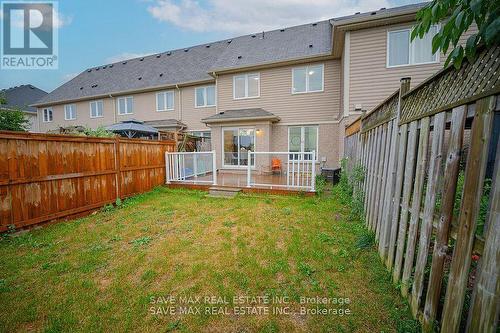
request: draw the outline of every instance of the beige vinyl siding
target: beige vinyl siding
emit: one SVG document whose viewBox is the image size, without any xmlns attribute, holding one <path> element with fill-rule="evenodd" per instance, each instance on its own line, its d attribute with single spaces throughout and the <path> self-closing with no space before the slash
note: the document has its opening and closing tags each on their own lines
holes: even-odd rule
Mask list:
<svg viewBox="0 0 500 333">
<path fill-rule="evenodd" d="M 55 130 L 61 127 L 76 126 L 83 126 L 93 128 L 108 125 L 114 123 L 113 108 L 113 99 L 107 98 L 97 99 L 103 101 L 103 117 L 95 118 L 90 118 L 90 102 L 95 100 L 91 100 L 79 102 L 72 102 L 76 107 L 76 119 L 72 120 L 65 120 L 64 115 L 64 104 L 55 105 L 51 107 L 53 111 L 53 122 L 43 122 L 43 109 L 47 108 L 49 107 L 38 108 L 38 117 L 40 125 L 40 132 L 45 132 Z"/>
<path fill-rule="evenodd" d="M 413 65 L 390 68 L 386 68 L 387 56 L 387 31 L 408 28 L 412 27 L 412 24 L 402 24 L 398 25 L 379 27 L 354 31 L 350 32 L 350 60 L 349 111 L 352 112 L 357 104 L 361 105 L 363 109 L 369 111 L 392 93 L 399 87 L 401 77 L 411 77 L 411 87 L 415 86 L 427 78 L 443 68 L 446 57 L 442 53 L 439 58 L 441 62 L 432 64 Z M 470 31 L 462 37 L 463 42 L 471 33 Z M 477 30 L 474 27 L 471 31 Z"/>
<path fill-rule="evenodd" d="M 178 89 L 168 89 L 151 92 L 125 95 L 111 98 L 91 99 L 79 102 L 74 102 L 68 103 L 76 105 L 76 119 L 72 120 L 64 120 L 64 104 L 60 104 L 51 106 L 53 110 L 53 121 L 48 123 L 43 122 L 43 108 L 38 108 L 38 113 L 40 121 L 40 131 L 45 132 L 63 127 L 74 126 L 83 126 L 93 128 L 109 125 L 126 120 L 135 119 L 142 121 L 147 121 L 169 119 L 174 119 L 179 120 L 187 125 L 189 130 L 198 130 L 207 129 L 206 125 L 201 122 L 201 119 L 207 117 L 216 113 L 216 107 L 199 108 L 195 108 L 194 103 L 194 99 L 195 85 Z M 170 91 L 174 92 L 174 110 L 157 112 L 156 93 L 164 91 Z M 119 97 L 126 97 L 133 96 L 133 114 L 119 115 L 116 106 Z M 103 117 L 95 118 L 90 118 L 90 102 L 96 100 L 103 100 Z"/>
<path fill-rule="evenodd" d="M 248 108 L 261 108 L 280 117 L 282 123 L 324 122 L 337 120 L 340 112 L 340 60 L 330 60 L 295 66 L 284 66 L 260 70 L 260 97 L 256 98 L 233 100 L 233 74 L 226 74 L 218 76 L 218 111 Z M 313 64 L 324 64 L 324 91 L 299 94 L 292 94 L 292 68 Z"/>
<path fill-rule="evenodd" d="M 206 118 L 215 114 L 216 114 L 216 107 L 207 107 L 195 108 L 195 88 L 200 87 L 207 86 L 205 83 L 204 85 L 194 86 L 182 88 L 182 113 L 178 119 L 182 122 L 187 125 L 187 130 L 205 130 L 209 129 L 205 124 L 201 122 L 201 119 Z"/>
</svg>

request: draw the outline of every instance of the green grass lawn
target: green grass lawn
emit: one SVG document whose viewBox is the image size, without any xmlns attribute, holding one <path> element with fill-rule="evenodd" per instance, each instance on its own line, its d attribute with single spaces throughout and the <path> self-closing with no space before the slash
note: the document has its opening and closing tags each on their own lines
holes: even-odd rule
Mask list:
<svg viewBox="0 0 500 333">
<path fill-rule="evenodd" d="M 0 237 L 0 331 L 91 332 L 162 332 L 169 331 L 192 332 L 206 331 L 213 332 L 414 332 L 418 326 L 411 318 L 407 305 L 399 296 L 373 247 L 363 248 L 358 246 L 371 239 L 360 222 L 349 221 L 347 208 L 341 205 L 334 194 L 308 198 L 299 196 L 239 196 L 233 199 L 206 198 L 203 192 L 159 188 L 149 193 L 126 200 L 119 208 L 109 208 L 85 218 L 55 224 L 28 232 Z M 327 297 L 332 302 L 344 302 L 349 304 L 300 304 L 301 297 Z M 187 304 L 183 297 L 202 297 L 199 303 Z M 213 304 L 204 296 L 214 296 L 216 301 L 227 301 L 228 304 Z M 192 313 L 182 314 L 179 307 L 189 306 Z M 207 308 L 214 312 L 227 310 L 227 314 L 209 314 Z M 235 296 L 252 296 L 256 299 L 234 299 Z M 310 313 L 318 308 L 331 314 Z M 175 297 L 175 303 L 168 304 L 169 296 Z M 286 313 L 273 314 L 276 309 Z M 167 313 L 172 307 L 175 313 Z"/>
</svg>

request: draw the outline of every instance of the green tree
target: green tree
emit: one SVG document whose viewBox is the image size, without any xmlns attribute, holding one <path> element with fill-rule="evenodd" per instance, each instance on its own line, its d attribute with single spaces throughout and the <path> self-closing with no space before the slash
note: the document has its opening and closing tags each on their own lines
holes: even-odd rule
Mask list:
<svg viewBox="0 0 500 333">
<path fill-rule="evenodd" d="M 2 92 L 0 92 L 0 105 L 4 105 L 7 104 L 7 101 L 4 93 Z"/>
<path fill-rule="evenodd" d="M 0 130 L 19 131 L 26 131 L 28 127 L 29 122 L 25 115 L 22 111 L 18 110 L 0 110 Z"/>
<path fill-rule="evenodd" d="M 452 63 L 457 69 L 461 67 L 464 56 L 470 61 L 474 60 L 478 47 L 485 45 L 489 47 L 500 44 L 500 0 L 434 0 L 428 5 L 421 9 L 417 14 L 417 24 L 413 30 L 411 36 L 412 40 L 417 37 L 422 38 L 429 30 L 432 25 L 442 22 L 441 30 L 434 37 L 432 41 L 432 52 L 442 50 L 445 55 L 450 50 L 450 52 L 445 63 L 445 67 Z M 463 33 L 475 22 L 478 28 L 478 32 L 470 36 L 467 40 L 464 47 L 458 43 Z"/>
</svg>

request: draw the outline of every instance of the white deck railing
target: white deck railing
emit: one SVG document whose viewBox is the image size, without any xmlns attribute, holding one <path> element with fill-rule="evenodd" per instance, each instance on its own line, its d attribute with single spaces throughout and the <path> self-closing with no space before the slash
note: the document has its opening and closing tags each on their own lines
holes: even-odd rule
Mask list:
<svg viewBox="0 0 500 333">
<path fill-rule="evenodd" d="M 263 163 L 269 166 L 272 172 L 272 163 L 271 159 L 274 157 L 279 156 L 286 162 L 281 164 L 280 172 L 285 174 L 286 178 L 286 184 L 267 183 L 265 182 L 265 178 L 261 177 L 262 180 L 258 182 L 252 181 L 252 172 L 253 166 L 249 164 L 247 168 L 247 187 L 268 187 L 285 188 L 310 191 L 315 193 L 315 186 L 316 170 L 315 166 L 316 162 L 316 151 L 310 152 L 249 152 L 249 161 L 256 161 L 253 163 L 258 169 L 259 161 L 258 162 L 259 157 L 263 157 L 268 160 Z"/>
<path fill-rule="evenodd" d="M 165 158 L 166 164 L 166 178 L 167 184 L 174 182 L 199 183 L 207 183 L 217 185 L 216 158 L 215 150 L 209 152 L 166 152 Z"/>
</svg>

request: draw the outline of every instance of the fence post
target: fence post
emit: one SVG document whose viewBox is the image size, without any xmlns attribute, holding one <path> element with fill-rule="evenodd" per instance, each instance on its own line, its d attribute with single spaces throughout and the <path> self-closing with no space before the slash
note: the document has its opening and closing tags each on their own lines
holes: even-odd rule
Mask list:
<svg viewBox="0 0 500 333">
<path fill-rule="evenodd" d="M 315 187 L 316 169 L 316 152 L 314 149 L 312 152 L 312 166 L 311 183 L 311 192 L 315 192 Z"/>
<path fill-rule="evenodd" d="M 216 157 L 216 150 L 212 151 L 212 164 L 213 180 L 213 184 L 214 186 L 217 185 L 217 174 Z"/>
<path fill-rule="evenodd" d="M 405 77 L 400 80 L 398 103 L 396 114 L 396 119 L 393 120 L 392 127 L 392 131 L 391 148 L 389 154 L 389 166 L 387 172 L 386 192 L 387 194 L 384 201 L 384 210 L 385 214 L 382 217 L 382 224 L 384 229 L 381 232 L 379 243 L 379 254 L 382 259 L 387 259 L 387 268 L 392 269 L 392 258 L 388 259 L 393 255 L 394 250 L 391 244 L 392 229 L 396 226 L 392 226 L 394 212 L 399 213 L 399 207 L 396 211 L 393 205 L 399 205 L 399 198 L 401 194 L 401 188 L 402 182 L 397 182 L 398 163 L 403 163 L 403 158 L 401 155 L 399 146 L 402 145 L 406 146 L 406 133 L 400 135 L 399 121 L 401 118 L 402 100 L 402 96 L 410 90 L 411 77 Z M 406 126 L 404 126 L 404 131 L 406 132 Z M 406 152 L 405 148 L 402 154 Z M 394 231 L 397 232 L 397 227 Z"/>
</svg>

